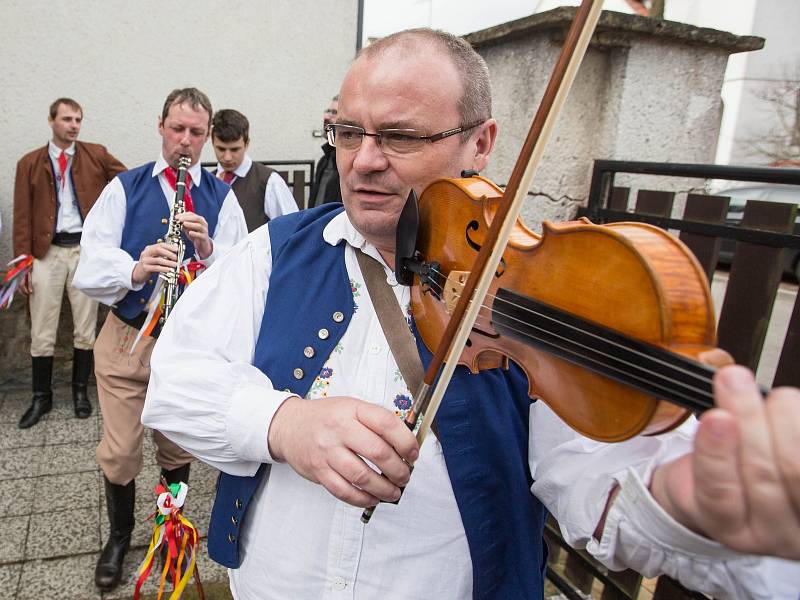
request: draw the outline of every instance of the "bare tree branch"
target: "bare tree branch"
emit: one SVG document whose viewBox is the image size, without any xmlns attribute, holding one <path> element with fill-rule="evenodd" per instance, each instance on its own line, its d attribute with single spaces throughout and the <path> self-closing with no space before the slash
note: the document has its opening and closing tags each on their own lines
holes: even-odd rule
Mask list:
<svg viewBox="0 0 800 600">
<path fill-rule="evenodd" d="M 762 111 L 768 114 L 773 124 L 769 129 L 747 137 L 742 140 L 760 156 L 772 162 L 800 160 L 800 65 L 795 68 L 793 73 L 786 73 L 783 79 L 775 82 L 753 93 L 754 97 L 761 101 Z"/>
</svg>

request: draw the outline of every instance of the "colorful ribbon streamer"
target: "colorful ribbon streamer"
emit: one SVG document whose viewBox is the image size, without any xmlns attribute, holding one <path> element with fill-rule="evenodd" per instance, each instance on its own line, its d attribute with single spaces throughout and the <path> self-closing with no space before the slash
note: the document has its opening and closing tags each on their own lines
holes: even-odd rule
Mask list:
<svg viewBox="0 0 800 600">
<path fill-rule="evenodd" d="M 147 311 L 147 315 L 144 322 L 137 335 L 131 347 L 130 351 L 131 355 L 142 337 L 150 336 L 158 323 L 160 319 L 163 309 L 163 299 L 164 281 L 159 277 L 157 283 L 154 288 L 146 307 Z M 205 269 L 206 265 L 203 262 L 187 260 L 181 267 L 178 281 L 179 285 L 186 286 L 190 284 L 198 275 L 198 271 Z"/>
<path fill-rule="evenodd" d="M 190 579 L 194 575 L 198 597 L 203 600 L 204 595 L 196 562 L 199 543 L 199 538 L 196 528 L 183 516 L 182 511 L 188 491 L 188 485 L 182 482 L 167 485 L 163 480 L 155 489 L 157 496 L 157 511 L 148 518 L 154 518 L 155 526 L 147 553 L 137 572 L 137 580 L 134 592 L 134 600 L 139 600 L 141 588 L 151 573 L 156 557 L 162 548 L 167 549 L 166 558 L 161 575 L 157 600 L 162 598 L 168 574 L 171 574 L 173 590 L 168 600 L 178 600 L 182 595 Z"/>
<path fill-rule="evenodd" d="M 31 271 L 33 262 L 33 256 L 26 254 L 21 254 L 7 264 L 8 269 L 0 285 L 0 309 L 9 309 L 12 304 L 14 295 L 24 277 Z"/>
</svg>

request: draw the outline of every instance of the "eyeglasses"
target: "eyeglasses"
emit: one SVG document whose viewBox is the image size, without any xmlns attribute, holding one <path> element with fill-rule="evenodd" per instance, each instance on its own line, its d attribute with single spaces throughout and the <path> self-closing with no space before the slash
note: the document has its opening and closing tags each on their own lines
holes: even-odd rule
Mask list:
<svg viewBox="0 0 800 600">
<path fill-rule="evenodd" d="M 359 149 L 365 136 L 374 137 L 378 145 L 385 154 L 396 155 L 403 155 L 416 152 L 422 149 L 426 143 L 432 143 L 457 134 L 468 131 L 480 125 L 483 121 L 466 126 L 461 126 L 431 135 L 426 135 L 422 132 L 414 129 L 384 129 L 378 130 L 374 133 L 368 133 L 362 127 L 340 124 L 330 124 L 325 127 L 328 143 L 332 146 L 348 151 L 355 151 Z"/>
</svg>

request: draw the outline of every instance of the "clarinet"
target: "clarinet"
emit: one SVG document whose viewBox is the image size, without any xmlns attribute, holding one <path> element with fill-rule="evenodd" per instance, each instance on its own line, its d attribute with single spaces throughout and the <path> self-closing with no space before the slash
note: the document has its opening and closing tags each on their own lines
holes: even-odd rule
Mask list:
<svg viewBox="0 0 800 600">
<path fill-rule="evenodd" d="M 164 281 L 163 298 L 163 309 L 159 324 L 163 327 L 178 298 L 179 292 L 179 279 L 181 266 L 183 262 L 185 250 L 185 244 L 182 238 L 182 224 L 175 218 L 186 210 L 184 200 L 186 188 L 186 178 L 191 159 L 187 156 L 180 156 L 178 163 L 175 194 L 166 236 L 164 242 L 177 246 L 177 265 L 169 271 L 160 273 L 159 277 Z"/>
</svg>

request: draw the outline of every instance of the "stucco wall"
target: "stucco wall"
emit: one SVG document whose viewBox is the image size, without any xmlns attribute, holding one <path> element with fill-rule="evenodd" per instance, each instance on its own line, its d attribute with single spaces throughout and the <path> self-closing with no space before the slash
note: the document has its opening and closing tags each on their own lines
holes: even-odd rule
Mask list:
<svg viewBox="0 0 800 600">
<path fill-rule="evenodd" d="M 543 219 L 562 220 L 574 217 L 577 207 L 587 198 L 593 159 L 610 159 L 713 163 L 721 111 L 720 92 L 728 54 L 757 48 L 762 40 L 677 23 L 659 22 L 642 17 L 605 11 L 531 187 L 531 195 L 522 213 L 527 224 L 538 230 Z M 497 182 L 506 183 L 552 71 L 574 9 L 561 8 L 466 36 L 487 60 L 494 88 L 494 114 L 500 127 L 496 154 L 486 174 Z M 655 185 L 642 178 L 632 182 L 620 177 L 620 185 L 630 184 L 636 187 Z M 698 182 L 671 181 L 677 191 L 688 189 Z"/>
<path fill-rule="evenodd" d="M 197 1 L 178 4 L 152 0 L 91 2 L 30 0 L 4 0 L 0 29 L 3 83 L 0 87 L 0 129 L 5 133 L 0 162 L 0 207 L 3 229 L 0 239 L 0 263 L 9 261 L 14 167 L 21 154 L 47 142 L 51 133 L 47 123 L 48 105 L 59 96 L 70 96 L 82 104 L 85 115 L 80 139 L 102 143 L 130 167 L 154 159 L 161 147 L 155 124 L 165 97 L 173 88 L 194 85 L 208 94 L 215 108 L 235 108 L 247 115 L 251 123 L 251 154 L 258 159 L 318 159 L 321 140 L 312 136 L 312 130 L 321 128 L 322 111 L 335 93 L 356 47 L 357 0 Z M 214 159 L 209 143 L 202 160 Z"/>
<path fill-rule="evenodd" d="M 12 195 L 16 161 L 27 151 L 45 144 L 51 134 L 47 121 L 48 105 L 59 96 L 74 97 L 85 109 L 80 139 L 102 143 L 130 167 L 157 158 L 161 141 L 155 128 L 165 96 L 175 87 L 196 86 L 208 94 L 215 109 L 236 108 L 247 115 L 251 123 L 251 155 L 257 159 L 319 159 L 321 140 L 312 136 L 312 131 L 321 129 L 322 112 L 337 89 L 356 48 L 358 0 L 196 1 L 179 4 L 147 0 L 74 1 L 4 0 L 0 25 L 0 62 L 4 72 L 0 89 L 0 129 L 5 134 L 0 158 L 0 212 L 3 218 L 0 239 L 0 269 L 11 259 Z M 24 299 L 18 296 L 11 311 L 0 311 L 0 384 L 29 382 L 29 328 Z M 64 301 L 56 351 L 56 377 L 67 377 L 71 352 L 71 321 L 68 303 Z M 207 143 L 202 160 L 213 160 L 213 151 Z"/>
</svg>

